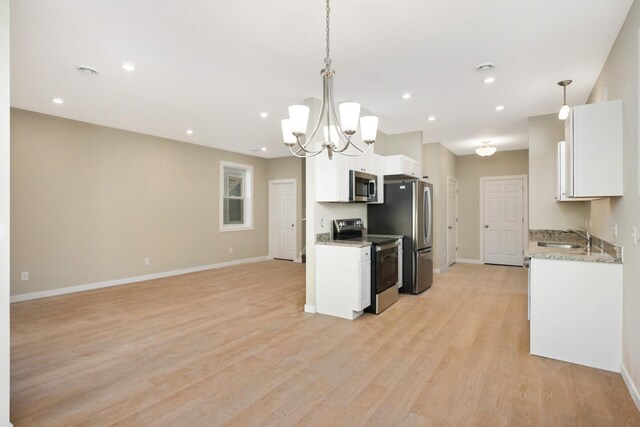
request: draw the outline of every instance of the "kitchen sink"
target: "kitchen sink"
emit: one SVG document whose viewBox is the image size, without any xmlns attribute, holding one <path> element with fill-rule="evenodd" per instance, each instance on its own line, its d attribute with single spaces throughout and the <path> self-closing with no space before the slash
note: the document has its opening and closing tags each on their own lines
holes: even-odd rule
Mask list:
<svg viewBox="0 0 640 427">
<path fill-rule="evenodd" d="M 560 249 L 581 249 L 584 247 L 578 243 L 558 242 L 553 242 L 539 241 L 538 246 L 542 247 L 546 247 Z"/>
</svg>

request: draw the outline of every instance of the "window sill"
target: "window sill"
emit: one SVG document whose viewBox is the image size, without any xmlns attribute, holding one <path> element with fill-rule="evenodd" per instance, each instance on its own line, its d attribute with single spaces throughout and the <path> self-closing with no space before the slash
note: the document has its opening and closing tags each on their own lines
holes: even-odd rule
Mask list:
<svg viewBox="0 0 640 427">
<path fill-rule="evenodd" d="M 221 232 L 227 232 L 244 231 L 248 231 L 253 230 L 253 226 L 241 225 L 229 225 L 225 226 L 221 226 L 219 230 Z"/>
</svg>

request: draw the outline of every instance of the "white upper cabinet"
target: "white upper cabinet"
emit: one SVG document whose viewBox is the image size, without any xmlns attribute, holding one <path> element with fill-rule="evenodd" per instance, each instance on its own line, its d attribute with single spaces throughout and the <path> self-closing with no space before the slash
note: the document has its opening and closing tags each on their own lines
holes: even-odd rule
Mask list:
<svg viewBox="0 0 640 427">
<path fill-rule="evenodd" d="M 565 186 L 565 195 L 559 194 L 565 198 L 593 198 L 623 195 L 623 111 L 622 100 L 575 106 L 565 124 L 565 160 L 564 164 Z"/>
<path fill-rule="evenodd" d="M 385 169 L 384 176 L 399 176 L 413 178 L 420 178 L 419 162 L 416 160 L 404 155 L 393 155 L 385 157 Z"/>
<path fill-rule="evenodd" d="M 321 202 L 349 202 L 349 172 L 348 163 L 351 158 L 338 154 L 334 154 L 333 159 L 329 159 L 326 152 L 316 156 L 316 177 L 315 181 L 316 187 L 316 201 Z"/>
</svg>

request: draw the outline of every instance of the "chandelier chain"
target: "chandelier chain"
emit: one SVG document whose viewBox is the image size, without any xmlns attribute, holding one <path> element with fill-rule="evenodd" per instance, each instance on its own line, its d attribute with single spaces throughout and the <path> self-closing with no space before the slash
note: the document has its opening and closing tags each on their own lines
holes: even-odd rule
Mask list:
<svg viewBox="0 0 640 427">
<path fill-rule="evenodd" d="M 329 71 L 331 65 L 330 52 L 330 9 L 329 0 L 326 0 L 326 56 L 324 61 L 326 66 L 327 71 Z"/>
</svg>

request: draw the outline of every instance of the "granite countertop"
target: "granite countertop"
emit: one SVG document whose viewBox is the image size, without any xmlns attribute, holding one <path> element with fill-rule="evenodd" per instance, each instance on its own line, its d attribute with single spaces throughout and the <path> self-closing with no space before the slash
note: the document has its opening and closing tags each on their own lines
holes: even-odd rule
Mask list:
<svg viewBox="0 0 640 427">
<path fill-rule="evenodd" d="M 538 241 L 530 241 L 527 253 L 528 258 L 542 259 L 559 260 L 606 263 L 622 263 L 622 261 L 613 257 L 607 253 L 600 253 L 600 250 L 596 248 L 592 248 L 591 254 L 586 254 L 586 250 L 584 248 L 572 249 L 563 249 L 538 246 Z"/>
<path fill-rule="evenodd" d="M 579 237 L 573 234 L 568 234 L 558 230 L 530 230 L 529 235 L 530 240 L 526 255 L 528 258 L 588 262 L 622 264 L 622 248 L 612 244 L 594 236 L 591 254 L 587 254 L 585 248 L 565 249 L 538 246 L 538 241 L 547 241 L 565 243 L 583 243 Z M 605 251 L 601 251 L 601 245 Z"/>
<path fill-rule="evenodd" d="M 405 237 L 402 235 L 398 235 L 380 234 L 366 234 L 364 237 L 366 238 L 367 236 L 381 238 L 387 238 L 400 239 Z"/>
<path fill-rule="evenodd" d="M 331 240 L 317 241 L 315 245 L 324 245 L 339 246 L 343 246 L 361 248 L 372 246 L 371 242 L 356 241 L 344 240 L 337 240 L 329 239 Z"/>
</svg>

